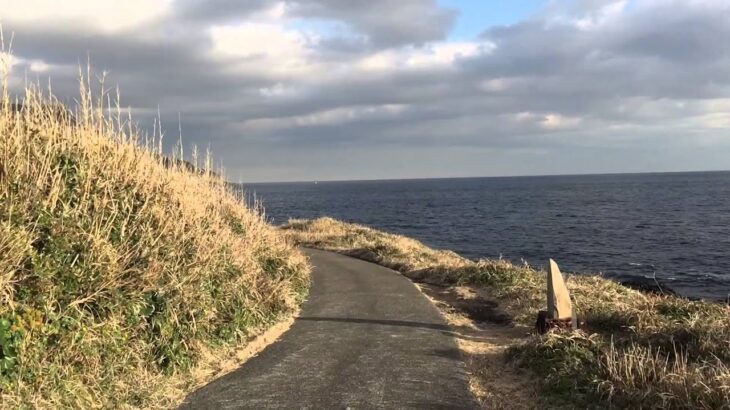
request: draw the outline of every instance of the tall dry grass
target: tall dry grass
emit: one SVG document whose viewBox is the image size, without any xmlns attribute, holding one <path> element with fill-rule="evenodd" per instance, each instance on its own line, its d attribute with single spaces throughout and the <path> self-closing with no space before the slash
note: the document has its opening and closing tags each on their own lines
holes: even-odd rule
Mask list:
<svg viewBox="0 0 730 410">
<path fill-rule="evenodd" d="M 675 296 L 642 293 L 597 275 L 572 275 L 565 279 L 580 319 L 585 322 L 584 330 L 573 333 L 552 333 L 545 336 L 534 336 L 511 348 L 508 354 L 512 360 L 537 374 L 544 387 L 543 391 L 569 407 L 669 408 L 696 408 L 711 409 L 730 408 L 730 306 L 711 302 L 689 300 Z M 470 260 L 450 251 L 432 249 L 413 239 L 327 218 L 310 220 L 293 220 L 281 228 L 295 243 L 348 254 L 395 269 L 413 279 L 446 286 L 456 284 L 478 287 L 481 293 L 491 295 L 517 324 L 532 326 L 538 311 L 546 307 L 545 284 L 546 273 L 524 265 L 514 265 L 504 260 Z"/>
<path fill-rule="evenodd" d="M 4 86 L 0 108 L 0 407 L 109 408 L 174 406 L 198 379 L 195 372 L 221 358 L 296 308 L 307 289 L 309 262 L 255 212 L 229 191 L 224 180 L 212 173 L 209 156 L 204 166 L 191 171 L 182 161 L 165 159 L 156 139 L 145 139 L 103 92 L 92 97 L 90 82 L 82 80 L 81 97 L 73 112 L 32 85 L 20 99 L 13 100 Z"/>
</svg>

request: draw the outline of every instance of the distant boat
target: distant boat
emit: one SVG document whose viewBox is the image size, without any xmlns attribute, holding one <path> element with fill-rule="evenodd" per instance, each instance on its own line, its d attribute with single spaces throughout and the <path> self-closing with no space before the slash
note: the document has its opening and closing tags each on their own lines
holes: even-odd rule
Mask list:
<svg viewBox="0 0 730 410">
<path fill-rule="evenodd" d="M 318 185 L 318 181 L 314 181 L 315 186 L 317 183 Z"/>
</svg>

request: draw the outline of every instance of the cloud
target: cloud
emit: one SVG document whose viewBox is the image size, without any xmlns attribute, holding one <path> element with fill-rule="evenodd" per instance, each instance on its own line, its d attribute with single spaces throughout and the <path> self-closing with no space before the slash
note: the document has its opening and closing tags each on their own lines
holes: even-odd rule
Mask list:
<svg viewBox="0 0 730 410">
<path fill-rule="evenodd" d="M 290 7 L 292 15 L 307 18 L 325 19 L 339 21 L 349 26 L 356 32 L 364 34 L 374 47 L 387 47 L 412 44 L 419 45 L 434 41 L 444 40 L 453 26 L 457 12 L 439 7 L 435 0 L 401 0 L 397 1 L 385 0 L 355 1 L 323 0 L 301 0 L 287 3 Z"/>
<path fill-rule="evenodd" d="M 213 26 L 210 30 L 210 35 L 212 42 L 212 54 L 234 69 L 246 73 L 253 73 L 260 72 L 264 66 L 269 75 L 284 76 L 290 76 L 311 74 L 317 65 L 316 61 L 312 57 L 308 39 L 300 32 L 283 28 L 279 25 L 267 23 L 245 23 L 231 26 Z"/>
<path fill-rule="evenodd" d="M 214 23 L 224 23 L 234 20 L 240 20 L 271 6 L 271 2 L 266 0 L 176 0 L 174 6 L 174 11 L 170 21 L 173 23 Z"/>
<path fill-rule="evenodd" d="M 78 68 L 89 56 L 96 70 L 108 70 L 110 82 L 119 83 L 124 105 L 132 105 L 142 125 L 149 125 L 159 109 L 163 122 L 176 130 L 179 113 L 186 141 L 218 151 L 229 170 L 250 180 L 353 178 L 549 172 L 636 170 L 644 154 L 651 169 L 730 168 L 730 141 L 726 137 L 730 122 L 730 54 L 723 40 L 730 37 L 730 3 L 716 0 L 554 2 L 524 21 L 508 26 L 486 28 L 479 38 L 454 40 L 448 37 L 457 13 L 429 0 L 347 2 L 324 0 L 276 1 L 218 1 L 180 0 L 128 7 L 123 1 L 21 3 L 0 1 L 4 29 L 16 32 L 12 58 L 15 87 L 22 86 L 24 77 L 44 83 L 51 76 L 55 92 L 70 101 L 76 93 Z M 422 160 L 396 167 L 385 162 L 413 156 L 416 151 Z M 657 159 L 651 154 L 660 145 L 667 156 Z M 606 160 L 573 161 L 577 155 Z M 343 154 L 358 160 L 328 160 Z M 44 11 L 31 14 L 31 5 Z M 396 174 L 381 175 L 387 168 Z"/>
<path fill-rule="evenodd" d="M 76 30 L 85 29 L 107 32 L 118 32 L 150 23 L 169 13 L 172 5 L 172 0 L 163 0 L 152 2 L 145 0 L 109 1 L 85 0 L 64 1 L 62 4 L 54 0 L 34 0 L 16 1 L 2 0 L 0 4 L 3 20 L 14 24 L 57 25 L 61 22 L 65 25 L 74 24 Z"/>
</svg>

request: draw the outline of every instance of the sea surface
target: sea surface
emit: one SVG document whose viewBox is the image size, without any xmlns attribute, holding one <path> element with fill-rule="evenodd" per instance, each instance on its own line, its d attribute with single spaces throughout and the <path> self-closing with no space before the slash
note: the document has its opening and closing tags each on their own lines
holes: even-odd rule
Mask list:
<svg viewBox="0 0 730 410">
<path fill-rule="evenodd" d="M 263 202 L 267 216 L 273 223 L 284 223 L 290 218 L 311 218 L 327 216 L 413 237 L 435 248 L 449 249 L 470 258 L 504 258 L 519 263 L 524 261 L 535 267 L 545 266 L 548 258 L 556 259 L 564 271 L 602 274 L 620 280 L 655 277 L 685 296 L 723 300 L 730 296 L 730 172 L 636 174 L 370 181 L 245 184 L 245 190 Z"/>
</svg>

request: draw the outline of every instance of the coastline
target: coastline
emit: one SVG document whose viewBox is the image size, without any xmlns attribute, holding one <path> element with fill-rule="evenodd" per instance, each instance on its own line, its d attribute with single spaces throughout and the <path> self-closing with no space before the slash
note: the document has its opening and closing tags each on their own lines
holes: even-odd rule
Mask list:
<svg viewBox="0 0 730 410">
<path fill-rule="evenodd" d="M 281 224 L 292 218 L 315 218 L 326 215 L 339 220 L 360 224 L 414 238 L 435 249 L 452 250 L 470 259 L 501 258 L 520 266 L 525 261 L 536 267 L 544 266 L 548 258 L 560 260 L 563 271 L 604 275 L 618 281 L 657 279 L 678 293 L 693 298 L 727 300 L 730 287 L 730 259 L 726 259 L 725 239 L 730 233 L 725 217 L 730 211 L 727 202 L 720 200 L 730 192 L 730 173 L 671 173 L 528 178 L 430 180 L 311 184 L 261 185 L 247 187 L 249 193 L 265 203 L 267 218 L 275 224 Z"/>
<path fill-rule="evenodd" d="M 482 309 L 494 313 L 471 321 L 487 335 L 494 334 L 494 329 L 523 329 L 523 335 L 507 341 L 500 351 L 501 360 L 519 369 L 518 375 L 540 381 L 539 395 L 553 406 L 585 406 L 592 405 L 628 407 L 697 408 L 723 408 L 730 405 L 730 306 L 706 301 L 694 301 L 674 295 L 637 291 L 605 278 L 593 275 L 571 275 L 566 281 L 582 326 L 578 331 L 552 331 L 542 337 L 531 332 L 537 312 L 545 307 L 544 273 L 525 266 L 514 265 L 504 260 L 469 260 L 453 252 L 432 249 L 413 239 L 327 218 L 313 220 L 293 220 L 280 228 L 294 244 L 338 252 L 386 266 L 408 277 L 420 285 L 434 286 L 441 293 L 458 294 L 455 299 L 439 301 L 447 306 L 445 311 L 468 315 L 476 309 L 466 299 L 475 299 Z M 479 361 L 472 361 L 475 384 L 484 384 L 498 375 Z"/>
</svg>

